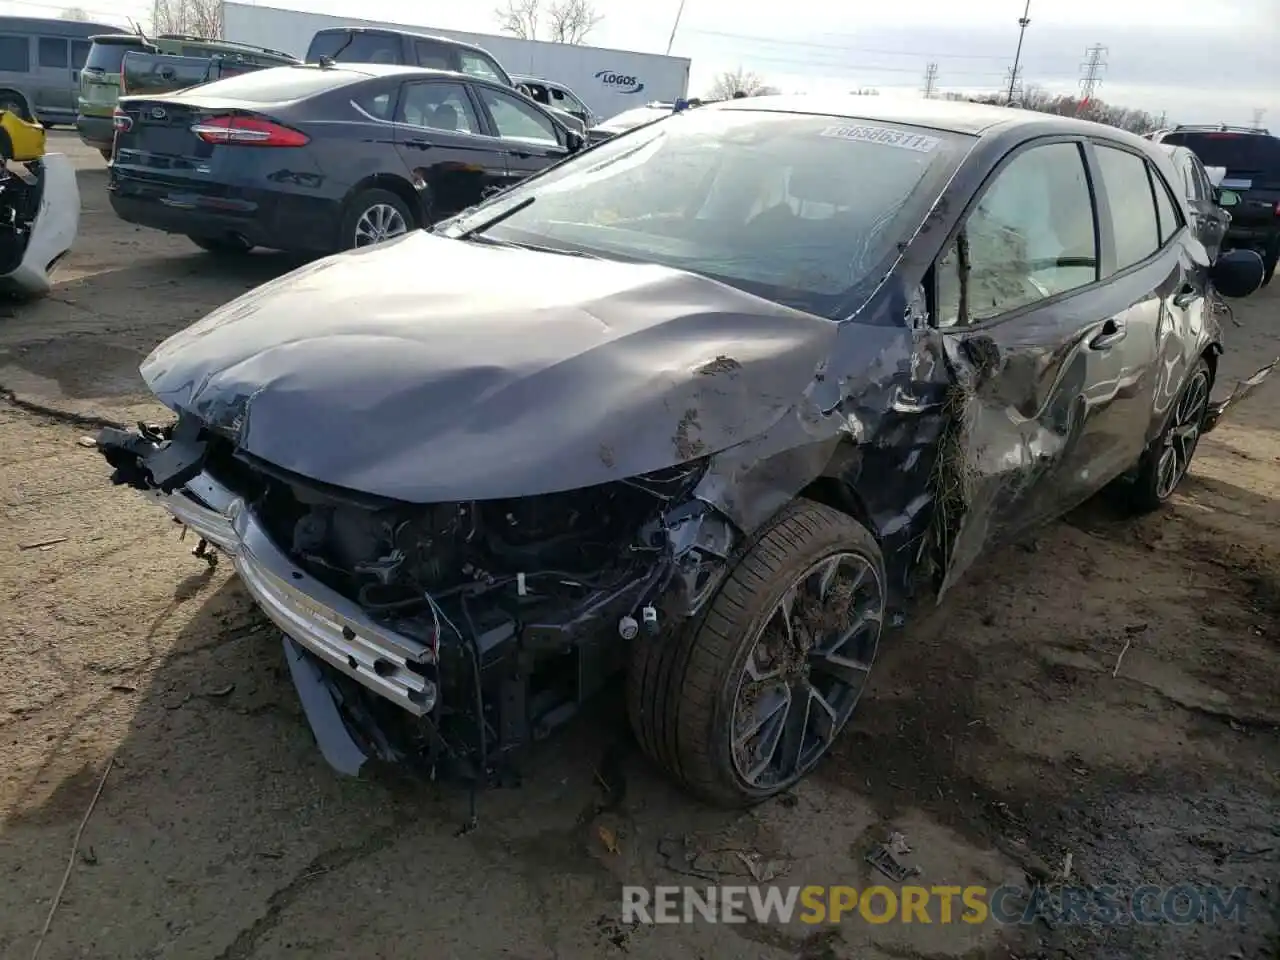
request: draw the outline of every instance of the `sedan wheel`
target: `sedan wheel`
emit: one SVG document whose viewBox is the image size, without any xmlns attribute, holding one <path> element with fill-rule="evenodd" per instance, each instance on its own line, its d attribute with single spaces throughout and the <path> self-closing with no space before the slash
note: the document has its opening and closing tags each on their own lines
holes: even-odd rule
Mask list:
<svg viewBox="0 0 1280 960">
<path fill-rule="evenodd" d="M 1201 359 L 1180 394 L 1162 434 L 1144 456 L 1134 480 L 1130 498 L 1131 505 L 1136 512 L 1148 512 L 1157 508 L 1168 500 L 1186 475 L 1197 447 L 1209 403 L 1211 383 L 1211 374 L 1207 363 Z"/>
<path fill-rule="evenodd" d="M 766 790 L 798 779 L 815 765 L 854 710 L 871 670 L 878 646 L 884 599 L 871 560 L 858 554 L 840 553 L 811 567 L 789 587 L 755 638 L 740 678 L 733 716 L 733 761 L 737 773 L 749 787 Z"/>
<path fill-rule="evenodd" d="M 885 607 L 885 573 L 879 546 L 869 531 L 846 514 L 812 501 L 797 500 L 755 536 L 702 614 L 668 634 L 634 642 L 626 690 L 630 719 L 642 748 L 694 793 L 718 805 L 739 806 L 762 801 L 794 785 L 817 765 L 855 710 L 876 655 Z"/>
<path fill-rule="evenodd" d="M 369 246 L 405 234 L 409 229 L 402 213 L 390 204 L 378 203 L 366 209 L 357 219 L 353 239 L 353 247 Z"/>
</svg>

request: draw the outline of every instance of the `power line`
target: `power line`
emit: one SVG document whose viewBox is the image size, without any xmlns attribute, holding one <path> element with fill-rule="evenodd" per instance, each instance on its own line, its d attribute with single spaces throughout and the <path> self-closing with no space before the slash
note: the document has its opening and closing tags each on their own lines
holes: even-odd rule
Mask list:
<svg viewBox="0 0 1280 960">
<path fill-rule="evenodd" d="M 935 62 L 929 62 L 926 67 L 924 81 L 923 94 L 926 99 L 932 99 L 936 92 L 938 73 L 938 64 Z"/>
<path fill-rule="evenodd" d="M 759 43 L 817 49 L 827 49 L 850 53 L 869 53 L 889 56 L 924 57 L 943 59 L 960 59 L 998 61 L 1005 59 L 1001 56 L 951 53 L 934 53 L 918 51 L 896 50 L 889 50 L 810 41 L 777 39 L 729 32 L 699 29 L 687 29 L 686 33 Z M 826 34 L 826 36 L 839 36 L 836 34 Z"/>
<path fill-rule="evenodd" d="M 1007 102 L 1012 103 L 1015 89 L 1020 73 L 1020 60 L 1023 43 L 1027 26 L 1030 24 L 1029 13 L 1030 0 L 1026 0 L 1023 16 L 1019 20 L 1019 37 L 1013 64 L 1009 71 L 1009 85 Z"/>
<path fill-rule="evenodd" d="M 1081 96 L 1080 101 L 1082 106 L 1093 99 L 1096 90 L 1102 81 L 1101 75 L 1107 67 L 1106 55 L 1109 49 L 1105 46 L 1098 44 L 1086 49 L 1086 60 L 1080 65 L 1085 74 L 1080 81 Z"/>
</svg>

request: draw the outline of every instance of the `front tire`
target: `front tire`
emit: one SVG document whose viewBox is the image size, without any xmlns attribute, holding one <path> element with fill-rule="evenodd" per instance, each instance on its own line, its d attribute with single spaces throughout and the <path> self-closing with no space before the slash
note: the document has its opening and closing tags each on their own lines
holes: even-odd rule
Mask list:
<svg viewBox="0 0 1280 960">
<path fill-rule="evenodd" d="M 760 802 L 791 788 L 817 765 L 854 711 L 875 659 L 885 607 L 886 581 L 882 554 L 872 534 L 849 516 L 813 501 L 797 500 L 782 511 L 747 548 L 701 618 L 684 625 L 676 635 L 636 640 L 626 682 L 629 717 L 642 749 L 694 794 L 716 805 L 738 807 Z"/>
<path fill-rule="evenodd" d="M 395 194 L 383 189 L 370 189 L 361 192 L 348 203 L 342 226 L 341 249 L 347 250 L 370 246 L 404 235 L 412 229 L 415 221 L 411 212 L 403 200 Z"/>
<path fill-rule="evenodd" d="M 1208 407 L 1212 379 L 1209 364 L 1201 357 L 1184 386 L 1160 436 L 1144 454 L 1128 493 L 1128 504 L 1133 513 L 1140 514 L 1152 512 L 1167 502 L 1186 475 L 1198 444 Z"/>
</svg>

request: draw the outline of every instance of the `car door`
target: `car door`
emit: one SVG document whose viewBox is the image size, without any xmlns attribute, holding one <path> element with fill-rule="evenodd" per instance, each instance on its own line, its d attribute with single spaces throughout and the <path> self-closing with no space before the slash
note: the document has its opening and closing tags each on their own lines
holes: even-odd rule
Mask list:
<svg viewBox="0 0 1280 960">
<path fill-rule="evenodd" d="M 466 85 L 460 81 L 424 80 L 406 82 L 401 91 L 395 117 L 396 150 L 416 181 L 427 183 L 428 218 L 432 222 L 450 216 L 480 201 L 490 191 L 500 186 L 506 176 L 504 149 L 497 139 L 486 135 L 480 115 Z"/>
<path fill-rule="evenodd" d="M 978 521 L 997 540 L 1071 509 L 1136 461 L 1141 451 L 1149 403 L 1142 395 L 1153 371 L 1158 304 L 1150 294 L 1131 294 L 1132 282 L 1118 286 L 1109 279 L 1109 233 L 1103 223 L 1088 160 L 1090 146 L 1074 139 L 1031 140 L 1010 153 L 987 179 L 935 266 L 935 323 L 948 333 L 952 352 L 967 370 L 975 437 L 980 437 L 978 472 L 995 486 Z M 1152 251 L 1158 244 L 1154 207 L 1147 187 Z"/>
<path fill-rule="evenodd" d="M 531 101 L 488 84 L 476 84 L 475 89 L 493 131 L 501 139 L 506 155 L 506 183 L 512 185 L 567 156 L 563 128 Z"/>
</svg>

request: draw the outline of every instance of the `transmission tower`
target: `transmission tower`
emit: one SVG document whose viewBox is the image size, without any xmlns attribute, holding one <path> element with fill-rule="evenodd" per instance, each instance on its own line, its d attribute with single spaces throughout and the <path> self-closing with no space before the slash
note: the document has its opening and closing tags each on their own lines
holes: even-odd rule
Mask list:
<svg viewBox="0 0 1280 960">
<path fill-rule="evenodd" d="M 1021 69 L 1015 66 L 1006 70 L 1005 75 L 1005 79 L 1007 83 L 1007 98 L 1006 103 L 1010 105 L 1021 101 L 1023 96 L 1022 77 L 1022 73 Z"/>
<path fill-rule="evenodd" d="M 1086 59 L 1081 65 L 1084 74 L 1080 82 L 1081 95 L 1080 102 L 1081 109 L 1094 98 L 1095 91 L 1102 82 L 1101 75 L 1107 67 L 1106 56 L 1109 48 L 1099 44 L 1088 48 L 1086 52 Z"/>
<path fill-rule="evenodd" d="M 1251 126 L 1255 128 L 1261 128 L 1263 117 L 1267 111 L 1263 108 L 1254 108 L 1252 115 L 1252 119 Z"/>
<path fill-rule="evenodd" d="M 930 99 L 934 97 L 937 89 L 938 69 L 938 64 L 935 62 L 929 62 L 926 67 L 924 78 L 923 94 L 926 99 Z"/>
</svg>

